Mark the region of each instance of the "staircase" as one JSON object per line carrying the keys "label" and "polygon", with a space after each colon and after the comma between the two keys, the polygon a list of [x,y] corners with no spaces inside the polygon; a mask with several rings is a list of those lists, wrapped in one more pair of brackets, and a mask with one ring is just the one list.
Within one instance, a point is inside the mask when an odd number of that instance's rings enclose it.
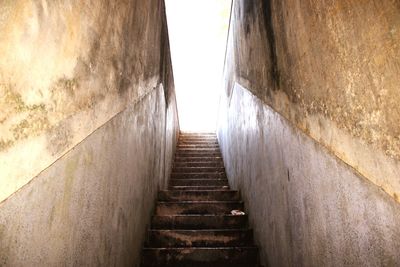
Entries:
{"label": "staircase", "polygon": [[159,192],[156,208],[143,252],[142,267],[166,267],[175,266],[184,267],[188,266],[193,267],[207,266],[212,267],[247,267],[258,266],[258,251],[253,242],[253,233],[247,226],[247,215],[232,215],[232,210],[244,211],[244,205],[240,198],[239,192],[230,190],[218,144],[215,134],[191,134],[185,133],[180,136],[170,183],[169,190]]}

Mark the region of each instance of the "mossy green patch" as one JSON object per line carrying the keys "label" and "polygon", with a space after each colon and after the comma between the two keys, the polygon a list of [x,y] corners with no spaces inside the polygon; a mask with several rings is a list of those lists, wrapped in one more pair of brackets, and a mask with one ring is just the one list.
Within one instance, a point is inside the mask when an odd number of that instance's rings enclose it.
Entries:
{"label": "mossy green patch", "polygon": [[[9,124],[8,128],[13,137],[2,138],[0,141],[0,151],[3,151],[11,147],[15,142],[29,137],[30,136],[36,136],[49,129],[50,127],[50,123],[48,117],[48,113],[45,104],[37,104],[29,105],[24,102],[22,96],[14,90],[12,84],[0,84],[0,90],[1,94],[0,103],[0,108],[2,109],[2,113],[0,116],[0,124],[10,123]],[[15,122],[11,121],[14,120],[17,114],[19,119]]]}

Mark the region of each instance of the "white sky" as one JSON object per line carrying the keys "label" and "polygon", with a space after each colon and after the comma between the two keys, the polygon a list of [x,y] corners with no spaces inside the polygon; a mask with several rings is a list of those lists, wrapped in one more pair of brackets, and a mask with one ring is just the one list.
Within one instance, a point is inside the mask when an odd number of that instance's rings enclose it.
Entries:
{"label": "white sky", "polygon": [[178,108],[181,130],[186,131],[197,131],[214,132],[215,130],[219,97],[221,90],[221,86],[226,40],[229,23],[229,19],[231,0],[166,0],[166,5],[169,33],[176,92],[177,94]]}

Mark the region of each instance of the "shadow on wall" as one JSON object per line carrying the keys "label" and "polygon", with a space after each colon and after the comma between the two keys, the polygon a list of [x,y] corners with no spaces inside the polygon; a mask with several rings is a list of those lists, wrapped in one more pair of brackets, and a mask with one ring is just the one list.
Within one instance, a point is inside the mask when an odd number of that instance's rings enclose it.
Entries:
{"label": "shadow on wall", "polygon": [[163,0],[103,1],[65,2],[29,1],[4,1],[0,6],[0,45],[0,79],[0,201],[0,266],[56,266],[60,265],[137,266],[142,242],[157,190],[167,184],[179,130],[178,120],[164,4]]}
{"label": "shadow on wall", "polygon": [[272,266],[291,266],[295,263],[306,266],[343,265],[398,265],[400,260],[395,248],[400,245],[398,195],[400,194],[399,137],[400,129],[394,121],[399,119],[398,95],[400,50],[396,43],[400,42],[399,6],[391,1],[381,1],[378,8],[373,2],[361,4],[339,1],[332,3],[308,1],[234,1],[225,70],[225,92],[222,96],[219,117],[218,133],[230,182],[242,192],[249,209],[252,224],[261,247],[264,261]]}

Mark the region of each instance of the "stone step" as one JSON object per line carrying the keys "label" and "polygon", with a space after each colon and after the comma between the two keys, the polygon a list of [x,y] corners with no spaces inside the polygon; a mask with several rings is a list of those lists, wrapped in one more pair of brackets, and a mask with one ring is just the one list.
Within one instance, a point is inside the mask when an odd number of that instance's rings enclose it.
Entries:
{"label": "stone step", "polygon": [[225,172],[225,168],[223,167],[174,167],[172,172],[177,173],[208,173],[206,172],[212,173]]}
{"label": "stone step", "polygon": [[247,215],[236,216],[232,215],[157,215],[152,217],[151,228],[154,229],[169,229],[167,230],[176,229],[186,230],[203,229],[242,229],[246,227],[248,218]]}
{"label": "stone step", "polygon": [[205,147],[203,148],[178,148],[176,151],[177,154],[182,153],[188,153],[186,152],[195,153],[212,152],[220,152],[220,150],[219,148],[211,147]]}
{"label": "stone step", "polygon": [[190,138],[217,138],[217,135],[215,134],[200,134],[202,135],[198,134],[180,134],[179,137],[179,139]]}
{"label": "stone step", "polygon": [[184,267],[240,267],[250,267],[257,266],[258,262],[258,249],[255,247],[235,247],[201,248],[198,247],[194,248],[143,248],[143,256],[142,267],[177,267],[175,266]]}
{"label": "stone step", "polygon": [[158,202],[156,206],[156,215],[173,215],[196,214],[230,214],[232,210],[244,210],[244,205],[242,201],[182,201],[180,202]]}
{"label": "stone step", "polygon": [[185,143],[187,144],[180,144],[178,145],[178,149],[219,149],[219,145],[217,144],[189,144]]}
{"label": "stone step", "polygon": [[198,139],[203,140],[218,140],[217,136],[213,135],[196,136],[182,135],[181,135],[178,140],[180,141],[183,140],[200,140]]}
{"label": "stone step", "polygon": [[210,141],[204,140],[180,140],[178,144],[178,148],[180,146],[190,145],[207,146],[218,146],[219,148],[219,144],[217,140],[208,140]]}
{"label": "stone step", "polygon": [[183,142],[196,142],[200,141],[205,142],[217,142],[218,144],[218,139],[216,137],[212,137],[211,136],[207,137],[180,137],[178,140],[178,144],[182,143]]}
{"label": "stone step", "polygon": [[229,186],[228,180],[226,179],[174,179],[170,180],[170,186]]}
{"label": "stone step", "polygon": [[226,173],[224,172],[211,172],[191,173],[186,173],[182,172],[178,173],[173,172],[171,175],[171,179],[226,179]]}
{"label": "stone step", "polygon": [[186,191],[168,190],[163,191],[159,191],[158,196],[158,201],[217,201],[240,201],[240,192],[231,190],[229,191],[225,190],[217,191],[202,191],[198,190],[194,191]]}
{"label": "stone step", "polygon": [[183,151],[176,151],[175,157],[220,157],[222,156],[220,152],[219,151],[215,152],[211,152],[205,151],[202,152],[198,151],[189,152]]}
{"label": "stone step", "polygon": [[186,162],[214,162],[218,163],[218,162],[222,163],[222,157],[220,156],[201,157],[180,156],[176,156],[175,159],[175,163]]}
{"label": "stone step", "polygon": [[221,230],[149,230],[148,235],[147,246],[150,246],[154,248],[171,247],[228,247],[247,246],[251,246],[253,242],[252,234],[253,235],[252,230],[248,229],[235,230],[227,229]]}
{"label": "stone step", "polygon": [[229,186],[170,186],[169,189],[173,191],[178,190],[191,191],[208,190],[212,190],[216,191],[225,190],[227,191],[230,190]]}
{"label": "stone step", "polygon": [[224,168],[224,165],[222,161],[216,161],[192,162],[187,162],[181,161],[183,162],[174,162],[174,168],[189,168],[198,167],[215,168]]}
{"label": "stone step", "polygon": [[216,136],[216,133],[214,132],[191,132],[181,131],[180,134],[180,136],[204,136],[202,135],[210,136],[208,135]]}

